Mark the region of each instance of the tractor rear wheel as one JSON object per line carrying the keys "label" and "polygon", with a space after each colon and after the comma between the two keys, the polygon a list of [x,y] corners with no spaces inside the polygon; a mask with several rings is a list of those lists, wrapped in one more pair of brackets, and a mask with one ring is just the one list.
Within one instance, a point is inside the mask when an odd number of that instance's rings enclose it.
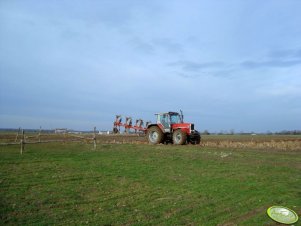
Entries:
{"label": "tractor rear wheel", "polygon": [[176,129],[178,130],[175,130],[172,137],[173,139],[173,143],[177,145],[181,145],[186,144],[187,136],[187,134],[180,129]]}
{"label": "tractor rear wheel", "polygon": [[147,137],[150,144],[158,144],[162,142],[164,137],[164,135],[160,128],[156,126],[151,126],[147,131]]}

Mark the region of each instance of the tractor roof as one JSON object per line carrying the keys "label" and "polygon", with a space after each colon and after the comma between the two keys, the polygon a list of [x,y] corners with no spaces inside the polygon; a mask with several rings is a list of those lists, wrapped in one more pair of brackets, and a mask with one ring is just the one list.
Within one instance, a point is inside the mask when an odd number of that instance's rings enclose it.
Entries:
{"label": "tractor roof", "polygon": [[154,115],[162,115],[166,114],[173,115],[179,115],[179,113],[177,112],[164,112],[162,113],[157,113]]}

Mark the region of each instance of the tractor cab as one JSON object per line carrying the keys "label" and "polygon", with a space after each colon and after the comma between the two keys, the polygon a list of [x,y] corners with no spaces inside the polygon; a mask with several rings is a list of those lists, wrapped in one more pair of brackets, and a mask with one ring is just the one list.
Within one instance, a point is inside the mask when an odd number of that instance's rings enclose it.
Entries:
{"label": "tractor cab", "polygon": [[183,123],[183,116],[176,112],[168,112],[166,113],[159,113],[155,114],[157,117],[157,124],[162,126],[161,129],[165,132],[170,132],[171,130],[171,124],[174,124]]}

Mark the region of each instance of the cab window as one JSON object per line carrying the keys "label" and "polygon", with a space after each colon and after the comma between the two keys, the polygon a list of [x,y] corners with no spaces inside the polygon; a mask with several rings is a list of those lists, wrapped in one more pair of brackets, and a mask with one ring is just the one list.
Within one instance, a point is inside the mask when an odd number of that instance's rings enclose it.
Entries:
{"label": "cab window", "polygon": [[181,123],[181,120],[179,115],[173,114],[175,115],[171,115],[170,119],[171,117],[171,122],[172,124],[177,123]]}

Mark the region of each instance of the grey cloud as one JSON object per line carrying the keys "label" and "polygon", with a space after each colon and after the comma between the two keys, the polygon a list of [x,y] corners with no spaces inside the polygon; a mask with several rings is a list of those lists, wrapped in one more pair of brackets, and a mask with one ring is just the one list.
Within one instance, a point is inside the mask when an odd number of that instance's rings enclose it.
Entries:
{"label": "grey cloud", "polygon": [[149,55],[149,54],[153,54],[155,52],[155,48],[151,43],[140,40],[142,39],[137,38],[133,38],[133,39],[129,41],[129,44],[136,50],[141,53]]}
{"label": "grey cloud", "polygon": [[265,68],[284,68],[294,66],[300,64],[301,64],[301,60],[269,60],[265,61],[245,61],[240,63],[240,66],[244,68],[250,69]]}
{"label": "grey cloud", "polygon": [[[236,63],[228,63],[216,61],[208,62],[181,61],[172,62],[166,65],[172,67],[180,68],[181,72],[178,75],[182,77],[189,78],[193,78],[208,75],[219,77],[226,77],[230,78],[234,76],[235,72],[245,69],[250,70],[264,68],[286,68],[295,66],[301,64],[301,59],[294,58],[292,59],[280,59],[266,59],[261,61],[249,60],[244,61]],[[297,54],[301,54],[301,52],[295,51],[294,54],[286,54],[293,56]]]}
{"label": "grey cloud", "polygon": [[301,64],[301,49],[295,48],[297,49],[289,49],[275,50],[268,53],[264,60],[248,60],[241,62],[239,66],[243,68],[249,69],[266,68],[283,68],[290,67]]}
{"label": "grey cloud", "polygon": [[300,49],[296,51],[294,55],[296,58],[301,58],[301,49]]}
{"label": "grey cloud", "polygon": [[143,52],[147,54],[153,54],[154,52],[154,47],[150,44],[141,42],[136,44],[136,49]]}
{"label": "grey cloud", "polygon": [[184,51],[182,45],[178,43],[173,41],[173,40],[166,38],[161,38],[159,39],[154,39],[152,42],[154,45],[159,47],[162,48],[168,52],[172,53],[176,53]]}
{"label": "grey cloud", "polygon": [[61,35],[60,33],[62,39],[71,40],[72,40],[79,37],[80,35],[80,33],[72,30],[70,29],[64,29],[61,33]]}
{"label": "grey cloud", "polygon": [[196,72],[201,70],[204,69],[217,69],[222,67],[225,66],[223,62],[210,62],[198,63],[191,61],[176,61],[178,62],[173,62],[168,64],[168,66],[177,66],[182,68],[184,72],[185,71]]}
{"label": "grey cloud", "polygon": [[285,68],[295,66],[301,64],[301,49],[287,49],[283,50],[273,51],[269,53],[266,59],[262,60],[248,60],[232,64],[218,61],[206,62],[184,61],[179,61],[173,62],[168,64],[168,66],[179,67],[181,68],[183,72],[195,72],[206,71],[211,73],[209,74],[218,74],[220,75],[225,73],[228,74],[232,74],[233,71],[243,69],[272,68]]}
{"label": "grey cloud", "polygon": [[283,59],[275,59],[271,60],[257,61],[247,60],[239,63],[233,64],[226,64],[222,62],[215,61],[211,62],[205,62],[199,63],[191,61],[181,61],[173,62],[166,65],[174,67],[179,67],[181,68],[183,72],[195,72],[193,73],[202,72],[210,72],[210,74],[219,75],[229,74],[229,71],[231,75],[233,71],[235,71],[241,69],[247,69],[270,68],[285,68],[295,66],[301,64],[301,59],[281,60]]}
{"label": "grey cloud", "polygon": [[234,76],[236,70],[237,72],[237,68],[235,65],[227,64],[223,62],[216,61],[210,62],[197,63],[192,61],[176,61],[178,62],[174,62],[167,64],[167,66],[172,67],[174,67],[182,69],[181,71],[177,71],[176,74],[181,77],[186,78],[190,78],[190,79],[202,77],[226,77],[231,80]]}
{"label": "grey cloud", "polygon": [[268,55],[268,57],[273,58],[282,59],[286,59],[301,58],[301,49],[281,49],[283,50],[279,50],[271,51]]}
{"label": "grey cloud", "polygon": [[135,49],[142,53],[148,54],[152,54],[158,51],[162,50],[173,54],[178,53],[183,51],[182,45],[179,44],[169,39],[165,38],[159,39],[155,39],[151,41],[145,41],[137,37],[129,41],[129,42],[133,47]]}
{"label": "grey cloud", "polygon": [[193,79],[198,78],[204,76],[206,76],[206,73],[175,73],[179,76],[185,78]]}

